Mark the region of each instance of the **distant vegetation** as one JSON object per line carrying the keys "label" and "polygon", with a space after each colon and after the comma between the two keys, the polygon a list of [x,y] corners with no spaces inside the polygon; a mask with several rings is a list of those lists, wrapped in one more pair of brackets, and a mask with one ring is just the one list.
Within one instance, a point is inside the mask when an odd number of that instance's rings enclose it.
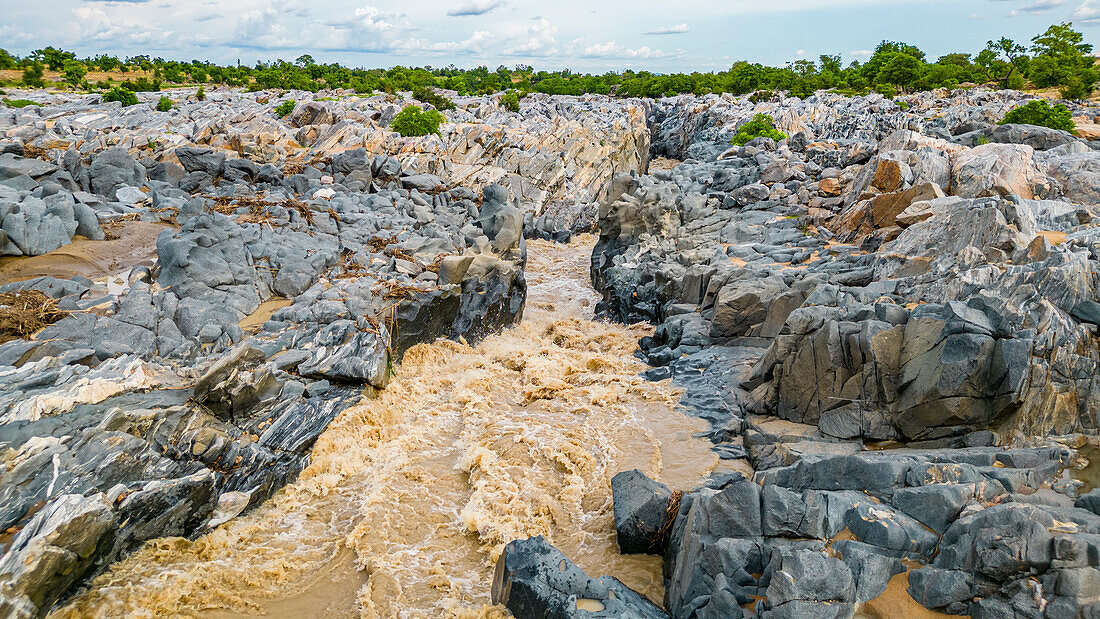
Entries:
{"label": "distant vegetation", "polygon": [[1052,107],[1046,100],[1034,100],[1009,112],[999,124],[1025,124],[1052,128],[1076,134],[1076,128],[1072,118],[1072,112],[1063,104],[1057,104]]}
{"label": "distant vegetation", "polygon": [[439,127],[446,119],[441,113],[435,110],[424,110],[414,105],[409,105],[395,116],[390,127],[404,137],[424,136],[431,134],[440,134]]}
{"label": "distant vegetation", "polygon": [[738,145],[744,145],[753,140],[762,137],[766,137],[778,142],[788,137],[787,135],[777,130],[774,124],[774,120],[769,114],[757,114],[753,119],[740,127],[735,135],[731,140],[731,144]]}
{"label": "distant vegetation", "polygon": [[[681,94],[732,93],[738,95],[753,93],[755,101],[770,99],[775,91],[786,91],[793,96],[806,97],[820,90],[833,90],[850,95],[876,91],[888,96],[942,87],[993,83],[1006,88],[1057,88],[1064,99],[1089,98],[1100,76],[1091,47],[1070,23],[1057,24],[1031,39],[1029,46],[1004,38],[989,42],[979,53],[949,53],[931,62],[920,48],[904,42],[883,41],[865,62],[856,61],[844,66],[839,55],[821,55],[817,61],[802,59],[777,68],[740,60],[727,70],[713,73],[659,74],[629,70],[596,75],[559,71],[536,71],[530,66],[460,69],[452,65],[445,68],[419,68],[365,69],[318,63],[308,53],[292,61],[259,62],[254,66],[221,66],[196,60],[184,62],[141,55],[124,59],[106,55],[78,59],[73,53],[46,46],[20,58],[0,49],[0,69],[22,70],[22,85],[42,87],[44,67],[59,74],[72,88],[93,89],[86,76],[91,72],[142,72],[142,76],[121,82],[131,92],[158,90],[169,84],[218,84],[255,89],[294,89],[312,91],[341,88],[363,93],[413,91],[414,98],[442,110],[453,104],[436,90],[448,89],[463,95],[492,93],[514,89],[552,94],[600,94],[657,97]],[[116,86],[108,81],[97,81],[94,87],[103,90]]]}

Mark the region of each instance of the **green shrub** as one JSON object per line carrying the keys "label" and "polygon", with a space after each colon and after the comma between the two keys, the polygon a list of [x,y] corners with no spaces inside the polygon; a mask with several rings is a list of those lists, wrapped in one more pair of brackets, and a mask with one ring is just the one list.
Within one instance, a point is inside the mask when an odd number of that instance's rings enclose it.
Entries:
{"label": "green shrub", "polygon": [[124,87],[119,86],[112,89],[103,95],[103,102],[116,101],[121,102],[123,107],[135,105],[139,103],[137,96],[131,91]]}
{"label": "green shrub", "polygon": [[446,119],[441,113],[435,110],[425,111],[414,105],[409,105],[396,115],[390,127],[404,137],[422,136],[432,134],[440,134],[439,127]]}
{"label": "green shrub", "polygon": [[774,98],[774,92],[770,90],[757,90],[752,93],[749,98],[749,102],[755,104],[762,102],[769,101]]}
{"label": "green shrub", "polygon": [[198,101],[204,101],[206,97],[204,87],[200,86],[196,92],[196,97]]}
{"label": "green shrub", "polygon": [[22,77],[22,82],[25,86],[35,88],[41,88],[45,86],[43,75],[44,68],[41,63],[35,62],[25,68]]}
{"label": "green shrub", "polygon": [[3,99],[3,104],[9,107],[14,108],[21,108],[29,106],[41,106],[41,104],[30,100],[24,99]]}
{"label": "green shrub", "polygon": [[455,109],[455,104],[448,98],[439,94],[431,87],[421,85],[416,87],[412,91],[412,95],[414,99],[433,106],[439,110],[451,110]]}
{"label": "green shrub", "polygon": [[1036,99],[1009,112],[999,124],[1022,124],[1046,127],[1064,131],[1075,134],[1076,130],[1070,110],[1062,103],[1051,107],[1047,101],[1042,99]]}
{"label": "green shrub", "polygon": [[519,112],[519,97],[517,92],[513,90],[508,90],[503,96],[501,100],[501,106],[507,110],[514,113]]}
{"label": "green shrub", "polygon": [[173,103],[171,99],[165,96],[162,96],[157,103],[156,108],[158,111],[165,112],[170,111],[173,107]]}
{"label": "green shrub", "polygon": [[87,67],[82,63],[75,60],[69,60],[64,63],[63,74],[65,81],[74,86],[80,84],[84,79],[87,74]]}
{"label": "green shrub", "polygon": [[897,106],[901,111],[905,111],[909,110],[910,107],[908,103],[904,101],[897,101],[895,102]]}
{"label": "green shrub", "polygon": [[777,130],[774,125],[774,120],[770,115],[764,114],[757,114],[752,120],[740,127],[731,141],[733,145],[743,145],[759,137],[767,137],[772,139],[777,142],[787,138],[787,135]]}
{"label": "green shrub", "polygon": [[294,100],[288,100],[281,103],[273,109],[277,117],[281,118],[285,117],[294,111],[296,104]]}

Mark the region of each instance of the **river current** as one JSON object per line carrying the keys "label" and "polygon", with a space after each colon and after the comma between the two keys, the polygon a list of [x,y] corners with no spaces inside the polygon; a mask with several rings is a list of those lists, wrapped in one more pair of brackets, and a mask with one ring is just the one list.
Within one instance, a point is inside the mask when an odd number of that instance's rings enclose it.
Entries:
{"label": "river current", "polygon": [[593,576],[611,574],[659,603],[663,595],[660,557],[619,555],[615,540],[610,481],[617,472],[636,468],[676,489],[691,489],[718,464],[709,442],[696,436],[705,423],[674,410],[680,393],[670,382],[648,382],[638,375],[646,367],[631,355],[650,327],[609,324],[592,319],[598,296],[589,283],[588,264],[595,238],[586,234],[568,245],[529,240],[527,274],[529,293],[523,322],[474,346],[444,340],[410,349],[387,390],[342,413],[317,440],[311,462],[298,479],[261,507],[197,539],[167,538],[153,541],[91,582],[89,588],[51,616],[342,617],[508,617],[508,610],[491,605],[489,595],[494,565],[504,546],[513,539],[542,535]]}

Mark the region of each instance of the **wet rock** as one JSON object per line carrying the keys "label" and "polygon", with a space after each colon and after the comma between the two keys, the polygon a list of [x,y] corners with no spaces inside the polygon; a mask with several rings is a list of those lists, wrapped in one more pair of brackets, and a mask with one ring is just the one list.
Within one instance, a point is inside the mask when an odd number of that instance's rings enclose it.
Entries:
{"label": "wet rock", "polygon": [[515,616],[524,617],[570,618],[591,617],[621,617],[664,618],[668,615],[659,607],[610,576],[593,579],[548,543],[542,536],[521,540],[516,540],[507,545],[498,561],[492,589],[492,602],[506,606]]}
{"label": "wet rock", "polygon": [[640,470],[635,470],[619,473],[612,478],[612,493],[618,546],[622,554],[663,554],[671,517],[678,509],[679,494],[675,496],[667,486],[649,479]]}

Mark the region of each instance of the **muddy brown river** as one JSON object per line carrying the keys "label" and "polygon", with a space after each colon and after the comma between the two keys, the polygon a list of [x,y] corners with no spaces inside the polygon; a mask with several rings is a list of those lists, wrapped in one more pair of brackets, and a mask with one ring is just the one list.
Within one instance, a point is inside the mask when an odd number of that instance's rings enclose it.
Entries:
{"label": "muddy brown river", "polygon": [[124,616],[496,617],[510,614],[490,604],[490,588],[496,559],[510,540],[541,534],[593,575],[611,574],[659,603],[663,595],[660,558],[617,554],[609,480],[621,470],[637,468],[675,488],[689,489],[718,463],[706,440],[695,437],[705,423],[674,411],[680,393],[667,381],[653,384],[638,377],[645,366],[631,355],[647,327],[612,325],[591,319],[598,296],[589,284],[588,265],[594,237],[587,235],[566,246],[534,240],[528,244],[528,302],[522,323],[473,347],[448,340],[415,347],[407,353],[395,379],[377,400],[366,400],[340,415],[317,441],[310,466],[268,503],[196,540],[169,538],[152,542],[93,581],[88,590],[54,613],[53,617]]}

